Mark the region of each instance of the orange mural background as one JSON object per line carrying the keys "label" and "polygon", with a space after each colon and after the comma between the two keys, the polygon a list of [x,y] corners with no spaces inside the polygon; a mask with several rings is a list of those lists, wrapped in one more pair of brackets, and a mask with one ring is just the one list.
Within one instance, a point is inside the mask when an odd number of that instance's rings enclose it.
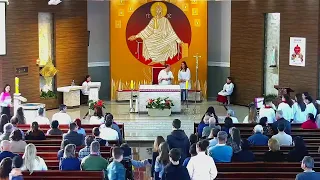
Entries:
{"label": "orange mural background", "polygon": [[[126,28],[129,18],[135,10],[144,4],[151,1],[145,0],[112,0],[110,3],[110,54],[111,82],[111,99],[114,100],[116,96],[116,92],[119,90],[130,90],[130,81],[133,80],[135,84],[135,89],[138,89],[139,84],[152,84],[152,67],[139,62],[132,54],[127,46],[126,35]],[[166,0],[180,8],[186,14],[191,26],[191,43],[189,47],[189,56],[179,61],[171,66],[171,70],[175,77],[174,84],[178,84],[177,79],[178,73],[180,66],[182,60],[186,61],[191,72],[191,76],[192,90],[201,90],[204,97],[206,99],[207,89],[207,2],[200,0]],[[196,65],[196,61],[194,57],[192,57],[198,53],[200,57],[199,60],[198,79],[198,83],[195,82]]]}

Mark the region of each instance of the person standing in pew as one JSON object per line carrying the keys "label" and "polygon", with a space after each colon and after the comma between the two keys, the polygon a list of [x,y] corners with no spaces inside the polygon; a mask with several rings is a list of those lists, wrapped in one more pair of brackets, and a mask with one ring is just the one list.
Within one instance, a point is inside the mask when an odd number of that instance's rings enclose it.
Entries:
{"label": "person standing in pew", "polygon": [[107,174],[108,180],[126,180],[126,170],[124,166],[121,162],[123,159],[123,150],[119,147],[115,147],[114,149],[113,147],[112,153],[113,161],[108,165],[107,170]]}
{"label": "person standing in pew", "polygon": [[89,155],[82,159],[81,164],[81,170],[84,171],[99,171],[106,170],[108,166],[109,163],[108,162],[105,158],[101,157],[100,152],[100,146],[99,142],[95,141],[93,141],[90,146],[90,155]]}
{"label": "person standing in pew", "polygon": [[47,132],[46,134],[49,135],[63,135],[63,131],[59,129],[59,122],[57,120],[53,120],[51,123],[50,128]]}
{"label": "person standing in pew", "polygon": [[170,150],[169,155],[170,163],[165,167],[163,175],[161,180],[190,180],[190,177],[188,171],[185,166],[182,166],[181,163],[179,163],[181,157],[181,153],[179,149],[175,148],[174,148]]}
{"label": "person standing in pew", "polygon": [[80,170],[80,161],[76,156],[76,146],[73,144],[68,144],[65,148],[63,158],[60,159],[59,168],[59,170],[66,171],[75,171]]}
{"label": "person standing in pew", "polygon": [[309,156],[309,153],[304,141],[301,136],[298,136],[294,138],[294,145],[293,149],[290,150],[288,154],[287,160],[290,162],[301,162],[302,160],[305,156]]}
{"label": "person standing in pew", "polygon": [[267,162],[281,162],[285,161],[285,156],[280,150],[280,145],[278,141],[278,140],[272,138],[270,139],[269,139],[268,143],[269,151],[264,154],[264,161]]}
{"label": "person standing in pew", "polygon": [[309,156],[305,156],[302,161],[301,166],[301,168],[305,171],[301,173],[300,173],[296,176],[296,180],[319,180],[320,178],[320,173],[313,170],[314,166],[314,160],[313,158]]}
{"label": "person standing in pew", "polygon": [[21,169],[23,171],[28,171],[31,173],[34,171],[47,171],[48,169],[46,164],[43,158],[37,156],[37,150],[35,145],[31,143],[30,143],[26,146],[25,151],[23,157],[23,161],[24,161],[23,165]]}
{"label": "person standing in pew", "polygon": [[283,118],[283,114],[282,110],[278,110],[276,114],[276,117],[277,121],[272,124],[272,128],[273,134],[277,134],[278,132],[278,128],[279,124],[284,124],[285,128],[284,132],[289,135],[291,134],[291,123],[287,120]]}
{"label": "person standing in pew", "polygon": [[4,158],[8,157],[12,158],[16,156],[20,156],[19,155],[12,152],[11,149],[11,144],[8,140],[4,140],[2,141],[1,142],[1,147],[0,160],[1,162]]}
{"label": "person standing in pew", "polygon": [[69,140],[71,144],[75,144],[77,146],[82,146],[84,143],[84,138],[82,134],[78,134],[78,125],[77,127],[76,123],[72,123],[69,125],[69,129],[68,133],[67,133],[63,135],[63,139],[67,139]]}
{"label": "person standing in pew", "polygon": [[31,127],[29,128],[31,128],[26,134],[25,139],[28,140],[45,140],[46,138],[46,137],[43,131],[39,129],[39,127],[38,122],[34,121],[31,125]]}
{"label": "person standing in pew", "polygon": [[85,147],[79,150],[78,157],[81,160],[85,157],[89,155],[90,153],[90,147],[91,143],[95,140],[93,136],[89,135],[85,137]]}

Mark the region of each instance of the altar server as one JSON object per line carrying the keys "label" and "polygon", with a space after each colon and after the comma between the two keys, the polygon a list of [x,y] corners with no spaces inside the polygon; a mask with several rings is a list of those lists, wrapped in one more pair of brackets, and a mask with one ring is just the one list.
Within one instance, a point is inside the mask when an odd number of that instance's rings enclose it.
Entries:
{"label": "altar server", "polygon": [[12,99],[10,93],[10,85],[8,84],[7,83],[4,87],[3,91],[0,95],[0,102],[1,110],[1,114],[5,114],[10,118],[11,118],[10,109],[12,106]]}
{"label": "altar server", "polygon": [[172,80],[174,79],[172,72],[170,70],[170,65],[166,64],[164,67],[166,68],[162,70],[161,70],[158,76],[158,81],[159,85],[170,85],[172,84]]}
{"label": "altar server", "polygon": [[189,90],[191,86],[189,84],[190,84],[190,80],[191,76],[190,71],[188,67],[186,62],[184,60],[181,64],[181,67],[178,73],[178,80],[180,85],[181,91],[181,99],[182,101],[186,101],[187,98],[186,83],[188,81],[188,88]]}
{"label": "altar server", "polygon": [[307,120],[307,116],[306,105],[304,101],[301,93],[297,93],[295,97],[296,102],[294,103],[292,108],[293,108],[294,121],[292,122],[297,123],[302,123],[306,121]]}
{"label": "altar server", "polygon": [[82,92],[82,94],[88,96],[89,94],[89,86],[88,86],[91,81],[91,76],[89,75],[88,74],[85,78],[85,80],[82,84],[82,89],[83,87]]}
{"label": "altar server", "polygon": [[313,105],[313,100],[311,96],[306,96],[305,99],[305,103],[307,104],[306,106],[306,110],[307,112],[305,113],[310,113],[314,115],[315,118],[317,115],[317,110],[314,104]]}
{"label": "altar server", "polygon": [[267,123],[270,124],[270,123],[274,123],[276,119],[275,112],[275,108],[271,100],[265,98],[264,101],[264,105],[261,109],[260,107],[259,114],[259,120],[264,117],[266,117],[268,119]]}
{"label": "altar server", "polygon": [[278,106],[278,110],[281,110],[283,113],[283,118],[289,121],[290,123],[293,118],[293,112],[292,105],[293,107],[293,102],[290,98],[289,95],[285,94],[283,95],[282,96],[282,101]]}
{"label": "altar server", "polygon": [[229,102],[228,102],[227,97],[228,96],[229,96],[233,93],[234,85],[232,82],[232,81],[231,77],[228,77],[227,80],[226,84],[223,86],[223,90],[221,90],[218,94],[217,101],[224,104],[226,103],[231,103]]}

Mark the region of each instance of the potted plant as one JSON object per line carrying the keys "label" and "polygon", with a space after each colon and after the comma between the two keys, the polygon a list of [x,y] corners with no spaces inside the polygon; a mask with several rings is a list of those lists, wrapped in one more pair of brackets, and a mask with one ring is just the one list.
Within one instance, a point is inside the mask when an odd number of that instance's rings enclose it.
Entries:
{"label": "potted plant", "polygon": [[151,116],[170,116],[171,114],[171,107],[174,106],[174,105],[170,99],[168,97],[164,98],[158,97],[160,98],[154,99],[149,99],[147,103],[146,107],[148,111],[148,115]]}

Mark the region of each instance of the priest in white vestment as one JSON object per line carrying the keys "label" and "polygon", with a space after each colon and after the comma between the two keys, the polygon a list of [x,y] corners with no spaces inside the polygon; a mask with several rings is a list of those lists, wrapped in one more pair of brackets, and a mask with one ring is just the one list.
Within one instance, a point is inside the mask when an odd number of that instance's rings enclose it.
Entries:
{"label": "priest in white vestment", "polygon": [[139,38],[143,40],[143,44],[142,53],[143,57],[147,60],[153,60],[149,65],[160,63],[163,64],[170,58],[171,59],[178,54],[178,46],[183,43],[177,35],[171,25],[169,21],[165,16],[167,13],[167,8],[165,4],[161,2],[155,2],[152,6],[150,11],[153,17],[150,21],[148,25],[140,32],[136,35],[133,35],[128,38],[128,40],[133,41]]}
{"label": "priest in white vestment", "polygon": [[159,72],[158,79],[158,84],[161,85],[171,85],[172,83],[173,78],[174,80],[173,74],[170,70],[170,65],[165,65],[165,69],[164,69]]}
{"label": "priest in white vestment", "polygon": [[217,101],[224,104],[229,103],[231,102],[228,102],[227,96],[229,96],[233,93],[234,85],[232,82],[231,77],[228,77],[227,80],[226,84],[223,86],[223,90],[218,93]]}

